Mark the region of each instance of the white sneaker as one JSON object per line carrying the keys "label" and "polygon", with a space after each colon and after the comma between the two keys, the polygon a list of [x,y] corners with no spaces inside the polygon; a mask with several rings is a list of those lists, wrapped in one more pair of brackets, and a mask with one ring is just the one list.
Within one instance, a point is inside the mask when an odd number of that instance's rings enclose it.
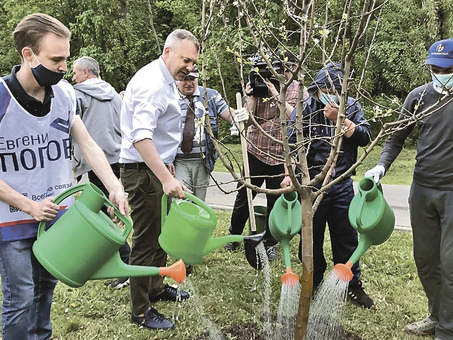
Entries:
{"label": "white sneaker", "polygon": [[438,322],[438,320],[437,320],[431,316],[428,316],[428,317],[420,321],[412,323],[407,326],[406,325],[405,331],[412,334],[424,336],[422,335],[430,335],[435,333],[435,328]]}

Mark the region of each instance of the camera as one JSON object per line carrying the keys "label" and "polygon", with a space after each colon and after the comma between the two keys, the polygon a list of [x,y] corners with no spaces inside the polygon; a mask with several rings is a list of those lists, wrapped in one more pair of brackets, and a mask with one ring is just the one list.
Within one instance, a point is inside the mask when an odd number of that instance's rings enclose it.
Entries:
{"label": "camera", "polygon": [[[249,80],[252,90],[253,90],[252,95],[256,97],[268,97],[268,90],[267,86],[264,81],[264,79],[268,79],[273,83],[277,90],[279,90],[279,83],[273,76],[272,72],[268,67],[264,59],[258,54],[253,58],[249,76]],[[278,73],[283,73],[283,68],[282,63],[278,60],[273,60],[270,57],[272,68]]]}

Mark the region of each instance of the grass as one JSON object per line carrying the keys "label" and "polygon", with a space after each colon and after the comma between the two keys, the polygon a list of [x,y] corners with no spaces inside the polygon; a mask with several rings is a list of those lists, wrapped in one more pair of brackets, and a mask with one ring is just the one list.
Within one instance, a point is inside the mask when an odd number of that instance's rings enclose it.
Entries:
{"label": "grass", "polygon": [[[52,310],[52,321],[54,329],[54,339],[68,340],[109,339],[167,339],[190,340],[203,333],[207,319],[219,329],[251,322],[256,322],[261,326],[259,321],[263,305],[263,273],[256,271],[249,266],[242,252],[229,253],[223,249],[219,249],[205,256],[201,264],[195,266],[189,280],[182,287],[196,297],[179,303],[159,302],[154,305],[157,309],[176,323],[176,329],[169,331],[152,331],[145,329],[140,329],[129,321],[129,289],[116,290],[105,287],[103,281],[89,281],[83,287],[75,289],[58,282]],[[373,311],[362,309],[348,302],[344,320],[342,324],[344,328],[365,339],[383,339],[414,340],[420,338],[405,334],[403,330],[405,325],[426,316],[427,304],[412,257],[411,233],[394,232],[388,241],[381,245],[370,248],[361,258],[362,278],[366,291],[373,297],[378,309]],[[275,316],[278,306],[281,287],[280,278],[284,273],[283,259],[271,264],[271,311]],[[215,237],[227,235],[230,216],[230,211],[216,211],[219,222],[215,231]],[[296,257],[299,238],[295,237],[291,242],[292,252],[292,269],[300,275],[301,265]],[[327,260],[331,258],[329,240],[327,236],[325,248]],[[170,279],[166,279],[170,284],[175,283]],[[173,263],[174,259],[169,259],[169,263]],[[229,340],[235,337],[224,337]]]}
{"label": "grass", "polygon": [[[382,179],[382,184],[411,185],[413,170],[415,163],[415,157],[416,151],[413,149],[404,149],[394,162],[387,173]],[[353,178],[356,182],[361,179],[366,171],[372,168],[377,164],[382,148],[381,146],[376,146],[370,154],[357,169],[356,174]],[[230,150],[234,155],[235,159],[242,160],[241,149],[240,144],[228,144],[224,150]],[[220,160],[217,160],[214,171],[224,172],[228,171]],[[235,170],[238,172],[238,167],[233,160],[232,162],[235,166]],[[363,153],[363,149],[359,149],[359,156]]]}
{"label": "grass", "polygon": [[[58,283],[55,293],[51,316],[54,332],[53,339],[66,340],[109,339],[151,339],[155,340],[166,339],[189,340],[194,339],[205,331],[207,320],[211,321],[217,329],[254,322],[261,328],[260,317],[263,306],[263,273],[256,271],[249,266],[242,252],[229,253],[221,248],[205,256],[201,264],[194,266],[192,274],[182,288],[193,294],[191,299],[179,303],[161,302],[153,304],[159,311],[174,321],[177,327],[170,331],[152,331],[140,328],[130,322],[129,289],[117,290],[106,288],[103,281],[90,281],[80,288],[74,288]],[[424,318],[427,313],[427,302],[420,283],[412,256],[412,241],[411,234],[406,232],[394,232],[388,241],[379,246],[372,247],[361,257],[362,279],[367,293],[372,296],[377,306],[375,311],[361,309],[349,303],[342,324],[345,329],[365,339],[383,339],[416,340],[420,337],[406,335],[403,330],[406,324]],[[410,184],[411,172],[413,167],[414,151],[404,151],[382,182],[396,184]],[[283,259],[271,264],[271,311],[275,316],[278,306],[281,287],[280,278],[284,273]],[[218,222],[215,232],[216,237],[227,235],[231,211],[216,211]],[[375,165],[381,149],[376,149],[359,169],[356,178],[361,178],[366,170]],[[291,241],[293,271],[300,275],[301,265],[296,257],[299,238],[297,236]],[[327,232],[325,243],[326,259],[331,259],[329,240]],[[240,145],[229,145],[236,154],[240,155]],[[221,162],[217,162],[215,171],[226,171]],[[230,340],[236,339],[232,335],[224,338]],[[170,284],[175,284],[170,278],[165,280]],[[173,263],[174,259],[169,258],[169,264]]]}

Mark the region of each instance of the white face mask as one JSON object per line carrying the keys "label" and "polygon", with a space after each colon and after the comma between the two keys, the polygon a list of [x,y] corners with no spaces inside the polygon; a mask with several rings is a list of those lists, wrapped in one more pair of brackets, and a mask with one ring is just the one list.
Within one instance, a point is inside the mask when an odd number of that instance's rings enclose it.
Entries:
{"label": "white face mask", "polygon": [[318,92],[318,97],[321,102],[325,105],[329,104],[327,103],[332,103],[332,102],[337,104],[339,103],[338,99],[336,95],[330,94],[325,93],[320,90]]}

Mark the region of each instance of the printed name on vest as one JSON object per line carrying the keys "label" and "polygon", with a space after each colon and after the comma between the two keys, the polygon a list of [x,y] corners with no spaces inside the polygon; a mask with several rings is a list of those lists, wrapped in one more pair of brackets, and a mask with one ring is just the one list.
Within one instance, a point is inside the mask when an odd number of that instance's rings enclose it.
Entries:
{"label": "printed name on vest", "polygon": [[[27,170],[25,171],[31,171],[37,168],[44,168],[47,162],[52,162],[70,158],[71,145],[71,141],[69,137],[58,140],[49,140],[48,134],[29,135],[20,137],[14,139],[6,139],[0,135],[0,172]],[[60,123],[58,129],[62,128]]]}

